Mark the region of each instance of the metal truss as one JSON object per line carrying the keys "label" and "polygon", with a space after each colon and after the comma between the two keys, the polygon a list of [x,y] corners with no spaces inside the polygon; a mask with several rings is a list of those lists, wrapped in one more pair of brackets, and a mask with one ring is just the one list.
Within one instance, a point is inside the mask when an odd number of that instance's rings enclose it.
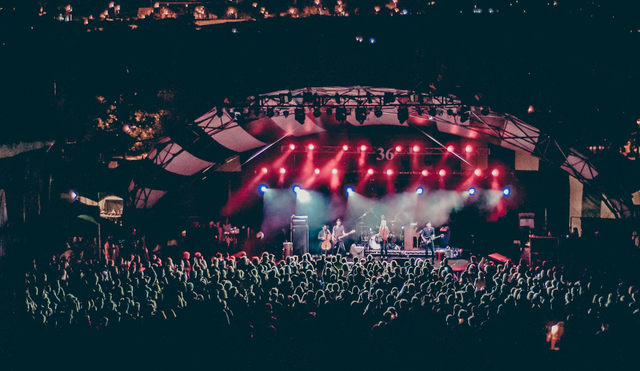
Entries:
{"label": "metal truss", "polygon": [[[312,150],[307,147],[309,146],[298,146],[293,150],[290,149],[289,145],[283,145],[280,152],[300,153],[307,153],[309,152],[334,154],[338,153],[351,154],[376,154],[377,152],[369,148],[362,152],[358,146],[349,146],[349,150],[344,150],[343,146],[317,146]],[[421,147],[418,151],[414,151],[412,147],[408,147],[406,152],[394,152],[394,156],[411,155],[443,155],[450,154],[447,148],[439,147]],[[489,150],[488,148],[475,148],[471,155],[488,154]]]}
{"label": "metal truss", "polygon": [[243,114],[249,114],[252,109],[256,115],[264,109],[280,111],[291,110],[298,108],[366,108],[371,110],[384,107],[405,108],[411,108],[415,111],[436,109],[460,112],[464,108],[461,101],[453,95],[439,95],[407,91],[358,87],[343,89],[334,88],[322,89],[311,88],[292,91],[283,91],[250,97],[243,101],[223,104],[217,107],[218,110],[234,113],[239,112]]}

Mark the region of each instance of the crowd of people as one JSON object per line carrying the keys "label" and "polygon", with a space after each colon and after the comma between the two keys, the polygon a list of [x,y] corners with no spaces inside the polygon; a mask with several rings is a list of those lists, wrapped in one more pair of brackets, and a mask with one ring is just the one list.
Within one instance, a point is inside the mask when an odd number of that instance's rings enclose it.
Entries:
{"label": "crowd of people", "polygon": [[[157,255],[143,247],[144,253],[117,256],[73,254],[66,252],[43,261],[34,260],[25,278],[25,309],[28,334],[44,357],[24,361],[37,362],[71,354],[79,366],[93,362],[95,367],[179,366],[187,363],[194,366],[223,365],[234,369],[274,367],[351,368],[366,365],[379,368],[428,364],[436,368],[495,368],[500,359],[522,362],[520,369],[533,365],[551,367],[577,363],[610,362],[610,367],[626,367],[627,357],[639,343],[640,306],[637,287],[579,270],[571,271],[546,263],[534,268],[521,263],[496,264],[484,258],[472,257],[464,271],[454,272],[447,259],[436,261],[411,258],[403,260],[349,259],[340,255],[313,258],[310,254],[279,260],[269,252],[252,258],[244,254],[207,257],[186,251],[179,257]],[[70,245],[81,245],[83,241],[73,240]]]}

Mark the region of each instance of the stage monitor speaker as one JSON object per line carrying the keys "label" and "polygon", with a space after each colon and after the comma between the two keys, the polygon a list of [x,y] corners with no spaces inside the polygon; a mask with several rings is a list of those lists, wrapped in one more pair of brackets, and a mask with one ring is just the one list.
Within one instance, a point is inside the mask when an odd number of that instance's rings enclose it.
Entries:
{"label": "stage monitor speaker", "polygon": [[293,244],[293,251],[294,255],[302,256],[304,254],[309,252],[309,235],[308,216],[297,216],[293,215],[291,221],[291,240]]}
{"label": "stage monitor speaker", "polygon": [[529,242],[530,249],[532,254],[539,253],[557,253],[559,244],[559,237],[541,236],[530,236]]}
{"label": "stage monitor speaker", "polygon": [[529,243],[529,249],[525,249],[526,259],[531,267],[534,267],[542,264],[542,262],[547,261],[557,262],[558,260],[559,237],[541,236],[530,236]]}
{"label": "stage monitor speaker", "polygon": [[404,226],[404,250],[412,250],[410,251],[418,250],[418,246],[419,244],[417,238],[419,238],[419,233],[416,231],[417,227],[417,223],[411,223],[410,226]]}

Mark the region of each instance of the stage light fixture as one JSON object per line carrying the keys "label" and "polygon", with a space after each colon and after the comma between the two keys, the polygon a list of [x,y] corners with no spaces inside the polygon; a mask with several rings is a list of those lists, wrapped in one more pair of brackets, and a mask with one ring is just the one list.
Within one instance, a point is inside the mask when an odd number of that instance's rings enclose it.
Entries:
{"label": "stage light fixture", "polygon": [[395,149],[396,152],[401,152],[403,148],[401,147],[403,146],[396,146]]}
{"label": "stage light fixture", "polygon": [[320,170],[316,168],[314,171],[315,174],[319,174],[320,172]]}
{"label": "stage light fixture", "polygon": [[261,170],[263,174],[266,174],[268,171],[269,170],[265,167],[264,166]]}
{"label": "stage light fixture", "polygon": [[447,111],[447,115],[450,116],[454,116],[455,114],[453,110],[454,109],[448,109]]}
{"label": "stage light fixture", "polygon": [[259,192],[262,194],[264,194],[268,188],[266,185],[260,185],[259,188]]}
{"label": "stage light fixture", "polygon": [[333,109],[331,107],[327,107],[325,111],[328,116],[331,116],[333,113]]}
{"label": "stage light fixture", "polygon": [[447,147],[447,151],[450,152],[454,152],[455,149],[454,146],[450,145],[448,146]]}
{"label": "stage light fixture", "polygon": [[334,174],[334,175],[338,173],[338,170],[334,168],[333,170],[332,168],[332,174]]}
{"label": "stage light fixture", "polygon": [[309,144],[308,147],[309,150],[313,150],[315,149],[315,145],[313,144]]}
{"label": "stage light fixture", "polygon": [[280,94],[279,96],[281,104],[282,103],[288,103],[290,102],[292,98],[292,94],[290,92],[285,94]]}
{"label": "stage light fixture", "polygon": [[335,93],[334,98],[335,102],[338,104],[342,103],[341,102],[341,98],[339,94],[340,93]]}
{"label": "stage light fixture", "polygon": [[366,119],[367,115],[367,113],[366,108],[362,107],[358,107],[355,111],[356,120],[361,124],[363,124]]}
{"label": "stage light fixture", "polygon": [[433,107],[430,107],[428,112],[430,116],[435,117],[437,114],[438,113],[436,108],[432,106]]}
{"label": "stage light fixture", "polygon": [[395,102],[395,97],[393,92],[385,92],[383,97],[383,101],[385,104],[389,104]]}
{"label": "stage light fixture", "polygon": [[293,188],[293,192],[296,194],[298,194],[298,193],[301,189],[301,187],[297,185],[296,184]]}
{"label": "stage light fixture", "polygon": [[376,118],[380,118],[383,114],[382,109],[381,107],[376,107],[374,110],[374,114]]}
{"label": "stage light fixture", "polygon": [[416,194],[418,195],[422,195],[424,192],[424,188],[422,187],[418,187],[416,190]]}
{"label": "stage light fixture", "polygon": [[415,144],[412,148],[413,152],[416,153],[420,151],[420,147],[416,145]]}
{"label": "stage light fixture", "polygon": [[474,196],[476,193],[476,189],[474,187],[470,187],[472,188],[469,188],[468,193],[470,196]]}
{"label": "stage light fixture", "polygon": [[422,170],[421,174],[423,175],[421,176],[428,176],[429,172],[426,170]]}
{"label": "stage light fixture", "polygon": [[313,116],[316,118],[319,118],[321,116],[321,112],[319,108],[314,108],[313,112]]}
{"label": "stage light fixture", "polygon": [[289,147],[290,150],[295,150],[296,147],[295,144],[290,144]]}
{"label": "stage light fixture", "polygon": [[296,121],[300,123],[300,124],[304,124],[306,116],[305,117],[305,112],[304,108],[296,108],[294,112],[295,112],[295,117]]}
{"label": "stage light fixture", "polygon": [[422,116],[423,115],[423,111],[419,106],[416,110],[416,112],[418,116]]}
{"label": "stage light fixture", "polygon": [[511,192],[510,187],[505,187],[503,190],[503,194],[506,198],[507,197],[509,196]]}
{"label": "stage light fixture", "polygon": [[336,120],[337,120],[342,123],[342,122],[346,121],[347,114],[346,109],[347,108],[341,107],[340,107],[336,109]]}
{"label": "stage light fixture", "polygon": [[471,153],[473,151],[473,147],[471,145],[467,145],[465,148],[465,152],[467,153]]}
{"label": "stage light fixture", "polygon": [[347,187],[346,189],[346,193],[349,195],[353,194],[354,192],[354,191],[353,187]]}
{"label": "stage light fixture", "polygon": [[275,113],[273,108],[268,108],[267,111],[267,117],[271,118],[274,117]]}
{"label": "stage light fixture", "polygon": [[490,109],[488,107],[484,106],[481,109],[481,114],[485,116],[489,115],[490,111]]}
{"label": "stage light fixture", "polygon": [[279,170],[281,174],[285,174],[286,173],[286,169],[284,168],[280,168],[280,170]]}
{"label": "stage light fixture", "polygon": [[387,171],[386,169],[386,174],[390,176],[391,175],[393,175],[393,170],[389,169]]}
{"label": "stage light fixture", "polygon": [[475,169],[474,171],[474,175],[478,177],[480,177],[482,174],[482,170],[480,169]]}
{"label": "stage light fixture", "polygon": [[290,111],[286,110],[282,112],[282,115],[286,118],[288,118],[289,114],[289,112]]}
{"label": "stage light fixture", "polygon": [[440,177],[444,177],[446,175],[446,171],[444,169],[440,169],[438,173]]}
{"label": "stage light fixture", "polygon": [[360,147],[360,151],[363,152],[367,151],[367,146],[365,145],[361,145]]}
{"label": "stage light fixture", "polygon": [[494,169],[491,171],[491,175],[494,177],[497,177],[500,173],[498,169]]}
{"label": "stage light fixture", "polygon": [[216,109],[216,116],[218,117],[222,117],[224,114],[224,109],[220,107]]}
{"label": "stage light fixture", "polygon": [[469,120],[469,112],[462,112],[460,115],[460,122],[463,123],[464,123]]}
{"label": "stage light fixture", "polygon": [[296,194],[297,201],[301,202],[302,203],[307,203],[311,200],[311,196],[309,192],[305,190],[301,189],[300,188]]}
{"label": "stage light fixture", "polygon": [[400,107],[399,109],[398,107],[397,115],[398,121],[401,123],[403,123],[408,120],[409,116],[408,109],[407,107]]}
{"label": "stage light fixture", "polygon": [[69,195],[72,201],[76,201],[78,198],[78,194],[75,190],[71,190],[69,193]]}
{"label": "stage light fixture", "polygon": [[369,174],[367,175],[373,175],[374,171],[373,169],[368,169],[367,173]]}
{"label": "stage light fixture", "polygon": [[348,151],[349,147],[349,146],[345,144],[345,145],[342,146],[342,148],[344,151]]}

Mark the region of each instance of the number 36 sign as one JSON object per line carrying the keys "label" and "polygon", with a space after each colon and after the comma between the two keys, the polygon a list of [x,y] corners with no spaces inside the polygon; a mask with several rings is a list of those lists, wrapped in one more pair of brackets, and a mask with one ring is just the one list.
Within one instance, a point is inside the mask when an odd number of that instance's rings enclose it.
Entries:
{"label": "number 36 sign", "polygon": [[376,160],[379,161],[387,160],[389,161],[394,159],[395,155],[394,150],[393,148],[387,149],[381,147],[377,147],[379,148],[376,148]]}

